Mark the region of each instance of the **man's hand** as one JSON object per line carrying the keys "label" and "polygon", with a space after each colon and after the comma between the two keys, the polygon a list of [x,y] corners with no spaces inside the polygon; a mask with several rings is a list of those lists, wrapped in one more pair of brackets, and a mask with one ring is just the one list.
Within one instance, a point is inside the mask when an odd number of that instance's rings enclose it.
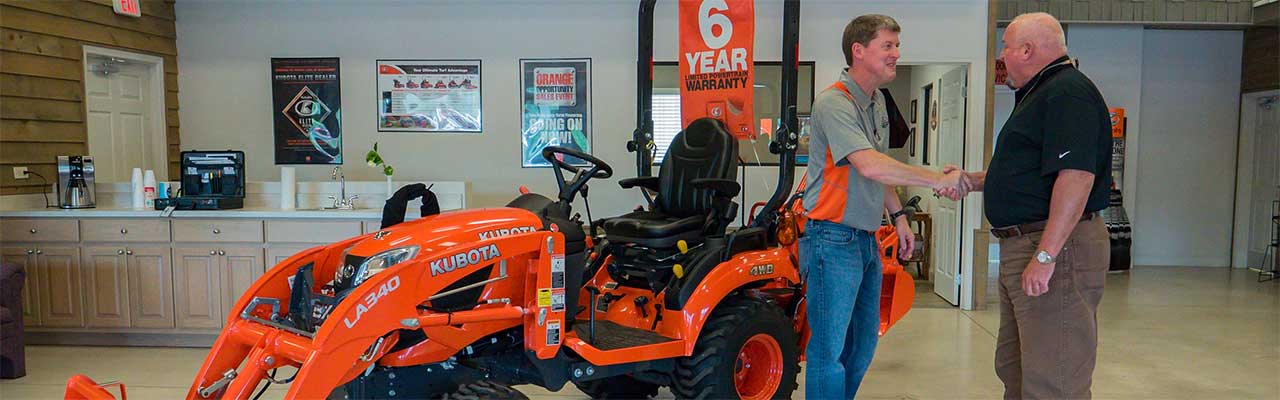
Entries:
{"label": "man's hand", "polygon": [[971,188],[971,184],[967,181],[966,176],[963,171],[957,169],[953,166],[949,166],[942,172],[945,174],[934,187],[935,195],[945,197],[952,200],[959,200],[965,196]]}
{"label": "man's hand", "polygon": [[904,217],[900,217],[894,222],[895,228],[899,237],[899,248],[898,255],[899,259],[906,260],[914,252],[915,246],[915,241],[914,234],[911,229],[908,220]]}
{"label": "man's hand", "polygon": [[1055,264],[1043,264],[1032,258],[1022,273],[1022,287],[1025,294],[1029,296],[1036,297],[1044,294],[1049,291],[1049,282],[1054,272]]}

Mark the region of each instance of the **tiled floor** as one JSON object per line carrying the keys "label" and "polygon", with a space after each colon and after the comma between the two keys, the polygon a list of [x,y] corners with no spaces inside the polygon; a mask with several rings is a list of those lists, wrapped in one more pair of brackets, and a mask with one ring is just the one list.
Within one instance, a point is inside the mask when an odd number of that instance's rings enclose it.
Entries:
{"label": "tiled floor", "polygon": [[[1280,399],[1280,282],[1256,283],[1254,273],[1203,268],[1139,268],[1129,273],[1110,275],[1100,314],[1101,332],[1098,367],[1095,374],[1094,395],[1101,399]],[[915,308],[884,337],[859,397],[870,399],[996,399],[1003,390],[991,366],[999,313],[993,309],[971,312],[942,308]],[[131,399],[181,399],[206,349],[180,349],[28,346],[28,377],[0,383],[0,399],[59,399],[65,379],[74,373],[83,373],[100,380],[126,381]],[[518,387],[534,399],[585,398],[570,385],[556,394],[527,385]],[[281,398],[285,391],[274,388],[263,398]],[[661,398],[672,398],[669,392],[663,391]],[[793,397],[804,398],[802,390]]]}

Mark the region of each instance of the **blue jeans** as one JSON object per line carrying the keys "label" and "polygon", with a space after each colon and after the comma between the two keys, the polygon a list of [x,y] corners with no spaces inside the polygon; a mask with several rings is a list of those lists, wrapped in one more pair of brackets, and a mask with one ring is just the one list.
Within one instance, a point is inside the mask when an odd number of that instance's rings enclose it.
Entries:
{"label": "blue jeans", "polygon": [[806,350],[806,398],[819,399],[853,399],[873,357],[878,338],[879,319],[879,302],[883,272],[874,235],[870,232],[826,221],[809,220],[800,241],[800,275],[807,285],[807,313],[811,337]]}

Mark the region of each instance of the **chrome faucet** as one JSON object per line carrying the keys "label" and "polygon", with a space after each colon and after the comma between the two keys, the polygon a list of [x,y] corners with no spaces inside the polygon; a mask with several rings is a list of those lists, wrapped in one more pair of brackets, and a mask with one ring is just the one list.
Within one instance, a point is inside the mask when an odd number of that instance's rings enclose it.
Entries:
{"label": "chrome faucet", "polygon": [[354,202],[358,197],[358,195],[354,195],[347,197],[345,189],[345,175],[343,174],[341,166],[335,166],[330,177],[334,180],[339,181],[340,187],[340,191],[338,196],[328,196],[329,200],[333,200],[333,204],[329,209],[342,209],[349,210],[354,209]]}

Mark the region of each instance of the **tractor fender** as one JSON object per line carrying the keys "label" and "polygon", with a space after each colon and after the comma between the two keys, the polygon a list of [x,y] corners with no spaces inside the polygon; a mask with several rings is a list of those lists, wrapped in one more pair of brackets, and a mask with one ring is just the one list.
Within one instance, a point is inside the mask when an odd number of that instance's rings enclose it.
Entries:
{"label": "tractor fender", "polygon": [[692,355],[698,336],[707,320],[715,309],[724,299],[745,286],[760,282],[769,282],[781,280],[789,284],[799,282],[799,273],[787,250],[782,248],[773,248],[765,250],[742,252],[717,265],[703,277],[681,311],[680,337],[684,338],[686,355]]}

